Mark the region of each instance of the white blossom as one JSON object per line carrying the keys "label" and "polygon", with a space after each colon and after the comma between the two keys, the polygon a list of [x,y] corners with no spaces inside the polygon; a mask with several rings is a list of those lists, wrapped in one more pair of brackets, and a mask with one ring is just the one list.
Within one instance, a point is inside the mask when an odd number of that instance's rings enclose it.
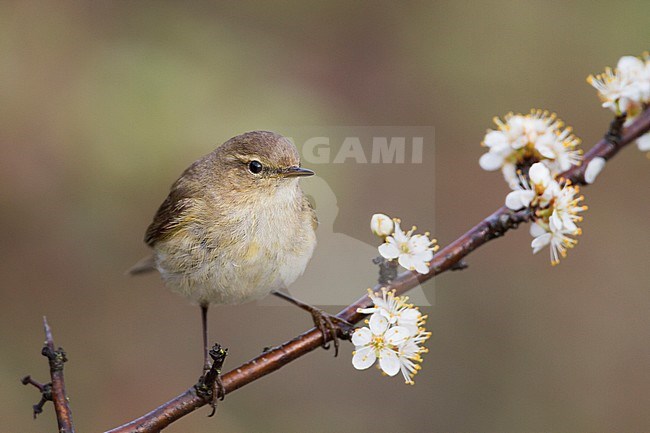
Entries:
{"label": "white blossom", "polygon": [[431,333],[424,330],[424,328],[419,328],[418,333],[401,344],[398,349],[398,357],[400,361],[400,368],[406,384],[414,384],[413,378],[421,368],[420,364],[422,361],[421,354],[429,352],[426,347],[421,346],[431,335]]}
{"label": "white blossom", "polygon": [[553,183],[557,185],[551,198],[542,206],[536,206],[534,214],[534,221],[531,226],[530,233],[534,238],[531,244],[534,254],[548,245],[550,251],[550,256],[552,265],[558,264],[561,258],[565,257],[567,250],[577,244],[577,240],[573,236],[581,235],[581,230],[576,223],[582,221],[582,216],[578,215],[588,207],[578,204],[583,200],[583,196],[577,196],[580,188],[572,185],[567,181],[561,188],[554,179]]}
{"label": "white blossom", "polygon": [[395,297],[395,291],[389,291],[385,288],[381,288],[381,293],[375,293],[369,288],[368,295],[373,302],[374,306],[369,308],[359,309],[357,311],[364,314],[372,314],[377,313],[386,318],[391,325],[396,324],[404,327],[408,329],[410,335],[416,335],[419,324],[422,318],[420,311],[411,304],[407,303],[409,297]]}
{"label": "white blossom", "polygon": [[576,197],[579,192],[579,188],[567,182],[554,199],[552,206],[552,212],[549,218],[549,226],[551,230],[557,232],[565,230],[572,233],[577,232],[578,228],[575,223],[582,221],[582,217],[578,214],[583,211],[587,210],[587,207],[579,204],[584,198],[582,196]]}
{"label": "white blossom", "polygon": [[540,110],[533,110],[527,115],[508,113],[502,121],[498,117],[494,119],[497,129],[488,131],[482,145],[488,148],[488,152],[480,157],[479,163],[482,168],[488,171],[501,170],[508,183],[513,189],[518,182],[516,173],[519,168],[532,162],[541,161],[548,166],[554,175],[567,170],[572,166],[580,164],[582,152],[576,148],[580,143],[579,139],[573,135],[570,128],[563,128],[564,124],[555,114]]}
{"label": "white blossom", "polygon": [[650,97],[650,59],[646,53],[643,60],[635,56],[624,56],[620,58],[616,68],[621,75],[630,83],[628,90],[628,96],[638,103],[647,102]]}
{"label": "white blossom", "polygon": [[[590,75],[586,80],[598,91],[598,95],[602,102],[602,106],[611,110],[618,115],[626,114],[626,125],[632,122],[650,102],[650,54],[646,52],[641,58],[633,56],[622,56],[614,69],[607,67],[603,73],[596,75]],[[641,151],[650,151],[650,136],[647,134],[637,139],[637,145]]]}
{"label": "white blossom", "polygon": [[415,227],[405,233],[401,228],[397,219],[394,224],[394,234],[386,237],[386,242],[378,248],[380,255],[389,260],[398,259],[398,263],[406,269],[420,273],[425,274],[429,272],[429,263],[433,257],[433,253],[439,248],[435,244],[435,240],[429,240],[428,233],[423,235],[417,234],[413,234]]}
{"label": "white blossom", "polygon": [[640,94],[637,89],[627,76],[616,70],[610,68],[606,68],[604,73],[595,76],[591,74],[588,78],[588,82],[597,90],[602,103],[602,107],[607,108],[619,115],[627,112],[636,111]]}
{"label": "white blossom", "polygon": [[355,349],[352,362],[355,368],[361,370],[366,369],[373,365],[377,359],[381,369],[390,376],[396,375],[400,370],[400,362],[395,349],[396,347],[405,342],[409,335],[408,329],[398,326],[389,326],[388,320],[380,314],[372,314],[368,323],[368,327],[359,328],[353,333],[352,342],[355,346]]}
{"label": "white blossom", "polygon": [[569,170],[573,166],[580,165],[582,160],[582,151],[576,148],[580,144],[580,140],[571,133],[572,129],[569,127],[554,134],[548,133],[539,138],[536,144],[536,150],[545,158],[541,161],[550,168],[556,174]]}
{"label": "white blossom", "polygon": [[560,257],[565,257],[567,249],[573,247],[578,241],[570,236],[578,236],[581,232],[576,223],[583,221],[580,213],[588,208],[579,203],[584,199],[579,195],[579,188],[564,180],[559,181],[553,178],[549,169],[542,163],[535,163],[529,168],[528,178],[519,173],[519,181],[516,189],[508,194],[505,201],[507,207],[512,210],[530,208],[533,221],[531,228],[531,234],[534,238],[531,244],[534,254],[549,245],[552,265],[559,263]]}
{"label": "white blossom", "polygon": [[505,201],[506,206],[510,209],[515,211],[524,208],[528,207],[536,195],[535,191],[532,188],[528,182],[526,181],[523,186],[517,185],[516,189],[507,195]]}
{"label": "white blossom", "polygon": [[365,314],[372,313],[366,322],[368,326],[359,328],[352,334],[352,342],[355,346],[352,362],[355,368],[361,370],[367,369],[378,361],[378,366],[386,375],[394,376],[401,372],[407,384],[413,384],[413,378],[419,370],[422,359],[421,354],[428,351],[422,344],[432,335],[424,329],[426,318],[417,308],[407,303],[407,297],[395,297],[395,292],[382,288],[381,293],[374,293],[369,288],[369,295],[374,307],[363,309],[357,311]]}
{"label": "white blossom", "polygon": [[567,249],[572,248],[577,244],[577,240],[568,236],[580,234],[579,228],[576,232],[564,228],[556,231],[550,230],[550,227],[544,227],[536,222],[531,225],[530,233],[534,238],[531,245],[535,254],[545,247],[549,245],[550,252],[551,264],[556,266],[559,262],[561,257],[566,257]]}
{"label": "white blossom", "polygon": [[505,205],[512,210],[518,210],[532,205],[545,206],[560,190],[559,186],[552,176],[550,171],[547,166],[542,163],[536,163],[531,166],[528,175],[530,180],[528,180],[520,174],[519,181],[515,187],[514,191],[510,192],[506,197]]}

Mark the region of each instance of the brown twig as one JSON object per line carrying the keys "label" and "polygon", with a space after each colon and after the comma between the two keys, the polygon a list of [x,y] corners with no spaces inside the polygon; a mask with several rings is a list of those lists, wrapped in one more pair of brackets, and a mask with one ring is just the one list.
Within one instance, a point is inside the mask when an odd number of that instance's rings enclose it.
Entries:
{"label": "brown twig", "polygon": [[35,417],[42,412],[43,405],[48,401],[53,401],[59,429],[60,433],[74,433],[74,426],[72,420],[72,416],[66,393],[63,370],[64,364],[67,360],[65,351],[61,348],[55,349],[52,333],[46,318],[47,317],[43,317],[43,321],[45,336],[45,343],[42,351],[42,355],[48,358],[50,370],[51,382],[46,384],[42,384],[34,380],[29,375],[23,378],[22,383],[26,385],[30,384],[36,387],[41,393],[41,400],[33,408]]}
{"label": "brown twig", "polygon": [[[408,271],[400,274],[386,287],[390,290],[395,290],[398,295],[402,294],[420,283],[448,270],[458,269],[463,258],[482,245],[505,234],[509,230],[531,219],[527,210],[514,212],[504,206],[500,208],[453,242],[440,250],[432,260],[429,273],[423,275]],[[252,360],[223,375],[222,379],[225,393],[230,393],[254,381],[279,369],[290,362],[320,347],[329,338],[314,328],[277,347],[268,350]],[[140,418],[109,431],[108,433],[147,432],[157,432],[183,416],[206,404],[205,400],[196,394],[194,386],[180,395]],[[582,165],[571,169],[561,175],[566,179],[571,180],[573,184],[585,184],[584,173],[589,162],[595,157],[612,158],[623,147],[650,130],[650,110],[645,110],[630,126],[623,130],[620,140],[612,140],[610,133],[585,154]],[[370,306],[371,302],[367,294],[337,314],[338,317],[351,323],[357,323],[365,316],[356,310]],[[382,285],[377,285],[374,290],[379,290]],[[611,130],[617,125],[613,123]]]}

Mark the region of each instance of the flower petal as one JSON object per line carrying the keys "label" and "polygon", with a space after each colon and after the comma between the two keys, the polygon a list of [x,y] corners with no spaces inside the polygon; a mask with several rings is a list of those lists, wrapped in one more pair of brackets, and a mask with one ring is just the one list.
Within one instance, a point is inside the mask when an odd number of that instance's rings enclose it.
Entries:
{"label": "flower petal", "polygon": [[533,253],[535,253],[539,252],[539,251],[550,243],[552,239],[552,234],[550,233],[546,233],[536,238],[531,242],[531,246],[533,249]]}
{"label": "flower petal", "polygon": [[393,323],[395,322],[397,318],[391,315],[391,311],[385,308],[380,308],[378,312],[378,313],[388,320],[389,324]]}
{"label": "flower petal", "polygon": [[570,216],[571,215],[565,214],[562,218],[562,224],[564,229],[570,232],[574,232],[579,229]]}
{"label": "flower petal", "polygon": [[431,242],[427,236],[423,235],[415,235],[411,237],[408,243],[410,250],[414,252],[422,252],[427,250],[431,246]]}
{"label": "flower petal", "polygon": [[363,346],[367,345],[371,342],[372,338],[372,333],[369,328],[363,327],[355,330],[352,336],[352,343],[356,346]]}
{"label": "flower petal", "polygon": [[359,370],[363,370],[368,368],[373,365],[376,359],[376,355],[374,349],[370,346],[366,346],[355,351],[352,361],[353,367]]}
{"label": "flower petal", "polygon": [[552,180],[549,169],[542,163],[535,163],[530,167],[529,172],[529,176],[532,182],[536,184],[544,185],[545,186]]}
{"label": "flower petal", "polygon": [[531,236],[535,237],[535,238],[547,233],[547,230],[545,229],[540,225],[536,222],[533,222],[530,227],[530,232]]}
{"label": "flower petal", "polygon": [[427,251],[420,252],[413,254],[411,254],[414,261],[417,262],[421,262],[423,263],[431,261],[433,258],[434,253],[430,250],[425,250]]}
{"label": "flower petal", "polygon": [[400,256],[400,252],[396,245],[391,242],[389,243],[385,243],[379,246],[378,250],[381,256],[387,259],[391,260]]}
{"label": "flower petal", "polygon": [[499,169],[502,165],[505,159],[501,156],[491,152],[489,152],[483,155],[482,155],[479,161],[479,164],[481,168],[487,171],[493,171]]}
{"label": "flower petal", "polygon": [[637,57],[633,56],[624,56],[619,59],[617,66],[617,68],[622,74],[629,75],[634,75],[643,71],[645,65],[643,61]]}
{"label": "flower petal", "polygon": [[398,261],[401,266],[406,269],[411,270],[415,270],[415,262],[413,256],[409,254],[401,254]]}
{"label": "flower petal", "polygon": [[549,132],[545,134],[538,138],[535,144],[535,148],[543,157],[551,159],[555,159],[556,155],[553,146],[557,137],[556,135],[549,131]]}
{"label": "flower petal", "polygon": [[512,190],[516,189],[519,184],[519,178],[518,178],[516,165],[511,163],[505,163],[502,168],[502,173],[504,178]]}
{"label": "flower petal", "polygon": [[492,148],[494,147],[499,150],[503,150],[509,147],[507,138],[504,133],[500,131],[496,131],[492,130],[487,133],[484,138],[484,144],[488,147]]}
{"label": "flower petal", "polygon": [[424,261],[416,261],[414,264],[415,269],[418,273],[422,274],[426,274],[429,272],[429,268]]}
{"label": "flower petal", "polygon": [[385,341],[389,344],[395,346],[402,344],[410,335],[409,331],[406,327],[398,326],[394,326],[386,331],[385,336]]}
{"label": "flower petal", "polygon": [[563,227],[563,222],[562,220],[556,211],[554,211],[549,219],[549,226],[552,232],[553,231],[558,231],[562,229]]}
{"label": "flower petal", "polygon": [[535,192],[531,190],[518,190],[510,192],[506,197],[505,203],[508,208],[512,210],[518,210],[528,206],[535,196]]}
{"label": "flower petal", "polygon": [[409,238],[405,232],[401,229],[400,224],[399,222],[395,222],[394,227],[393,241],[396,247],[399,247],[399,243],[400,244],[404,242],[407,242]]}
{"label": "flower petal", "polygon": [[400,314],[399,318],[399,322],[402,323],[416,322],[420,319],[421,315],[421,313],[418,309],[414,308],[408,308],[403,310]]}
{"label": "flower petal", "polygon": [[391,376],[395,376],[400,370],[400,363],[399,359],[397,355],[393,350],[389,349],[382,349],[380,353],[380,357],[379,362],[380,367],[387,375]]}
{"label": "flower petal", "polygon": [[410,358],[414,356],[420,352],[420,347],[412,340],[407,340],[405,343],[400,346],[400,352],[404,358]]}
{"label": "flower petal", "polygon": [[402,326],[407,329],[410,337],[416,336],[420,331],[420,327],[415,323],[405,323],[407,324],[403,324],[399,325]]}
{"label": "flower petal", "polygon": [[369,323],[369,328],[373,334],[378,336],[383,335],[386,331],[389,325],[388,321],[381,313],[376,313],[370,316]]}

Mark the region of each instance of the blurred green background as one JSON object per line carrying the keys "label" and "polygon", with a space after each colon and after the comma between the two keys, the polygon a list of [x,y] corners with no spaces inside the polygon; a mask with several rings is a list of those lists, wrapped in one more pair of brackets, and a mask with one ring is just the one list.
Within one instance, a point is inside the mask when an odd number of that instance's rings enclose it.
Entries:
{"label": "blurred green background", "polygon": [[[0,4],[0,201],[1,205],[0,422],[5,432],[50,432],[56,427],[51,404],[35,422],[30,415],[38,393],[18,383],[25,373],[46,380],[46,360],[39,355],[42,341],[41,317],[47,314],[57,342],[69,352],[66,380],[78,431],[103,431],[142,414],[194,384],[201,370],[199,309],[163,288],[158,276],[129,279],[122,272],[147,253],[141,237],[172,182],[187,165],[228,138],[244,131],[288,125],[428,125],[436,127],[435,164],[422,184],[435,177],[435,190],[425,197],[400,185],[399,170],[390,167],[379,195],[363,171],[328,165],[322,169],[336,194],[340,211],[333,229],[369,243],[375,242],[367,228],[370,214],[381,210],[434,231],[443,246],[501,205],[507,189],[499,174],[479,170],[480,142],[493,116],[538,107],[556,111],[589,146],[603,135],[611,118],[584,79],[625,54],[640,54],[648,45],[649,2],[348,2],[59,2],[5,1]],[[337,360],[321,349],[227,397],[212,420],[205,408],[164,430],[171,432],[349,432],[431,432],[650,431],[650,299],[648,270],[649,160],[635,148],[628,148],[612,161],[594,186],[584,190],[588,206],[580,243],[558,267],[549,266],[547,252],[531,255],[527,230],[518,230],[470,255],[468,271],[445,274],[435,281],[435,305],[425,309],[433,336],[415,387],[351,368],[349,343]],[[211,310],[211,336],[232,350],[226,367],[233,367],[258,354],[263,347],[283,342],[309,326],[309,317],[297,310],[252,304]],[[350,287],[351,302],[366,288]]]}

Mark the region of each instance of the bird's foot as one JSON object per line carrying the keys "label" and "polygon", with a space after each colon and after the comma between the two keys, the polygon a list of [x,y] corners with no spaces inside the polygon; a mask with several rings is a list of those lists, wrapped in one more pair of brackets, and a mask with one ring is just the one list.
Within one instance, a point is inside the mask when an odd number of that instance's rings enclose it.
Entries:
{"label": "bird's foot", "polygon": [[333,342],[335,351],[334,356],[338,355],[340,339],[349,340],[354,329],[354,325],[336,316],[330,314],[318,308],[302,302],[284,293],[277,291],[272,291],[273,294],[295,305],[311,314],[315,327],[323,334],[323,342],[322,346],[325,350],[330,348],[329,339]]}
{"label": "bird's foot", "polygon": [[349,340],[355,326],[346,321],[315,307],[311,307],[309,311],[312,316],[315,326],[323,335],[323,342],[322,347],[327,350],[331,347],[326,337],[329,335],[334,345],[334,356],[336,357],[338,354],[340,343],[339,339]]}
{"label": "bird's foot", "polygon": [[211,417],[215,414],[218,400],[223,400],[226,394],[224,385],[221,378],[221,369],[228,353],[228,349],[222,348],[219,344],[215,344],[209,352],[212,361],[212,365],[204,365],[204,372],[195,387],[197,394],[201,397],[211,406],[212,411],[207,417]]}

